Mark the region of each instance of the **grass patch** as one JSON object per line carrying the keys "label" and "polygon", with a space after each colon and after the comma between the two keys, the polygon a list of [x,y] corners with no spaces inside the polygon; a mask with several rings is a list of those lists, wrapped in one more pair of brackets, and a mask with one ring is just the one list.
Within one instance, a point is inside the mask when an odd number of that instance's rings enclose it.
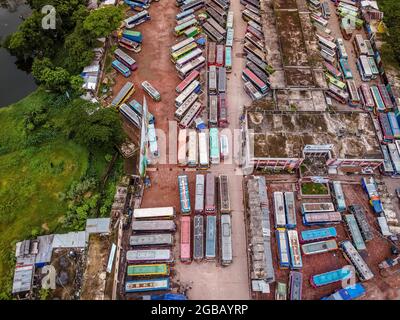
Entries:
{"label": "grass patch", "polygon": [[301,184],[301,188],[302,194],[307,195],[326,195],[330,193],[326,184],[318,183],[306,182],[308,183],[303,183]]}

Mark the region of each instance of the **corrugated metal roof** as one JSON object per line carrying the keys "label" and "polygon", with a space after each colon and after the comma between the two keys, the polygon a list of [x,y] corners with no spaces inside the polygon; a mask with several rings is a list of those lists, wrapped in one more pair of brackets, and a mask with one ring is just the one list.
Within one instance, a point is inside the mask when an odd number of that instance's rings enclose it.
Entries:
{"label": "corrugated metal roof", "polygon": [[53,249],[60,248],[81,248],[86,247],[86,232],[84,231],[81,231],[77,232],[72,232],[65,234],[55,234],[54,236],[53,245]]}
{"label": "corrugated metal roof", "polygon": [[17,258],[16,266],[14,274],[12,294],[26,292],[31,290],[34,267],[35,256],[33,255],[31,256],[26,256],[22,258]]}
{"label": "corrugated metal roof", "polygon": [[109,233],[110,219],[111,218],[98,218],[96,219],[87,219],[86,226],[86,232],[90,234],[93,233]]}
{"label": "corrugated metal roof", "polygon": [[43,235],[45,236],[40,236],[36,239],[39,241],[38,253],[36,257],[35,262],[36,264],[43,263],[49,263],[51,260],[53,245],[52,246],[53,243],[54,235]]}

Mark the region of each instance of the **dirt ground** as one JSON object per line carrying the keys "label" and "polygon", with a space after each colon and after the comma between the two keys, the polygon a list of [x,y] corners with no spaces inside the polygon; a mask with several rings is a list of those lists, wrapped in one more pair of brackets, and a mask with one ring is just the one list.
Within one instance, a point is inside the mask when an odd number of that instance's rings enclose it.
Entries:
{"label": "dirt ground", "polygon": [[[380,236],[380,232],[377,225],[376,219],[368,203],[367,197],[360,184],[343,184],[343,189],[347,205],[355,204],[359,204],[363,206],[367,213],[368,220],[374,231],[374,239],[367,243],[367,252],[362,255],[368,265],[374,274],[374,279],[364,283],[367,290],[367,295],[362,299],[392,299],[395,297],[400,298],[399,292],[400,286],[400,273],[385,278],[379,273],[378,264],[385,259],[391,256],[390,249],[390,244],[387,240]],[[329,252],[328,253],[318,254],[308,256],[302,255],[303,267],[301,271],[303,275],[303,288],[302,296],[304,300],[313,300],[318,299],[335,291],[341,288],[341,283],[336,283],[318,288],[311,287],[310,280],[313,275],[326,272],[340,268],[348,264],[340,250]],[[271,245],[276,281],[288,283],[289,275],[289,269],[279,269],[278,258],[278,250],[274,226],[273,229]],[[290,183],[271,183],[267,183],[267,188],[270,206],[270,210],[273,214],[273,191],[295,191],[295,185]],[[300,201],[296,198],[297,229],[298,233],[304,230],[314,229],[319,227],[307,227],[302,224],[300,206],[302,201],[310,203],[309,199]],[[333,225],[336,229],[339,236],[336,239],[338,243],[346,239],[351,239],[345,228],[344,223]],[[275,287],[274,283],[270,294],[259,294],[256,298],[269,300],[274,299]],[[272,227],[274,222],[272,213],[270,219]]]}
{"label": "dirt ground", "polygon": [[109,254],[110,250],[110,246],[109,237],[102,237],[98,235],[91,235],[89,241],[89,250],[87,256],[87,260],[86,269],[83,278],[83,283],[81,296],[81,300],[103,300],[105,291],[106,283],[106,271]]}

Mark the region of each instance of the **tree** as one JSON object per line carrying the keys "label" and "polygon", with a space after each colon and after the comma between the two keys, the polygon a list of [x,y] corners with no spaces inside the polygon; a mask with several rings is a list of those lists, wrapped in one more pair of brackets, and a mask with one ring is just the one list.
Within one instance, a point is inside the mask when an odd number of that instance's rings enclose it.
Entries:
{"label": "tree", "polygon": [[99,105],[77,99],[72,105],[68,111],[65,121],[64,129],[68,137],[73,139],[78,143],[87,146],[91,150],[99,149],[108,150],[112,149],[116,145],[118,145],[124,141],[125,137],[124,133],[122,129],[121,120],[118,113],[114,110],[109,108],[105,109],[99,107]]}
{"label": "tree", "polygon": [[84,83],[84,81],[82,77],[78,75],[74,76],[71,76],[70,81],[70,86],[76,95],[81,95],[85,92],[84,91],[82,87]]}
{"label": "tree", "polygon": [[59,92],[65,92],[69,88],[70,84],[70,74],[64,69],[60,67],[54,67],[49,58],[40,59],[36,58],[33,63],[32,68],[32,73],[35,78],[48,89]]}
{"label": "tree", "polygon": [[94,35],[94,38],[105,37],[111,34],[114,30],[118,28],[123,18],[123,11],[122,7],[108,6],[91,12],[85,20],[83,24],[83,28],[88,32]]}

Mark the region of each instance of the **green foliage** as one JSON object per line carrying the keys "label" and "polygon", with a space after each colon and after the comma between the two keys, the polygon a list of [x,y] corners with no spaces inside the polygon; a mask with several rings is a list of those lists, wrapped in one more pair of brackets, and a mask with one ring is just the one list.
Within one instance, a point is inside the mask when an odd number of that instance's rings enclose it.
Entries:
{"label": "green foliage", "polygon": [[110,6],[112,7],[104,7],[97,10],[91,11],[89,15],[85,20],[83,24],[83,28],[88,32],[92,33],[96,38],[100,37],[104,37],[110,35],[114,30],[118,28],[123,18],[123,11],[122,7]]}
{"label": "green foliage", "polygon": [[50,289],[46,289],[42,288],[39,291],[39,299],[42,300],[47,300],[50,296],[51,292]]}
{"label": "green foliage", "polygon": [[58,92],[65,92],[69,88],[70,84],[71,77],[67,70],[60,67],[55,67],[52,63],[48,58],[41,59],[35,58],[32,67],[32,73],[35,78],[47,89]]}

